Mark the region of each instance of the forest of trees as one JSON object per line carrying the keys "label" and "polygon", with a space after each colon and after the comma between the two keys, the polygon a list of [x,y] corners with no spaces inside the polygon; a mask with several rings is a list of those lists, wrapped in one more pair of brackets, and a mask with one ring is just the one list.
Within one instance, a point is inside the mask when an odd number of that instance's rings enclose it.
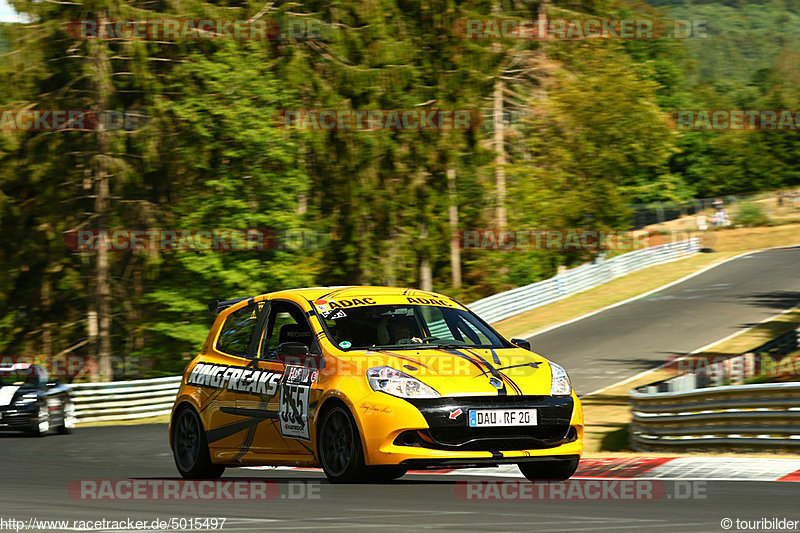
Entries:
{"label": "forest of trees", "polygon": [[[726,51],[758,36],[735,32],[735,22],[714,23],[715,4],[731,18],[741,9],[766,18],[761,28],[793,23],[799,2],[773,0],[766,9],[752,11],[749,2],[621,2],[600,0],[480,1],[405,0],[278,2],[167,0],[10,0],[29,23],[0,25],[0,109],[132,110],[150,118],[142,128],[81,131],[0,131],[0,354],[26,354],[122,354],[135,360],[142,376],[177,372],[204,340],[210,321],[207,302],[305,285],[386,284],[432,288],[468,301],[553,275],[560,265],[575,265],[590,257],[572,252],[459,250],[453,232],[474,228],[629,228],[631,204],[757,191],[800,184],[800,148],[796,132],[692,132],[671,130],[665,116],[678,108],[800,109],[797,39],[769,34],[768,45],[751,52],[757,63],[737,64],[742,54]],[[709,39],[547,41],[466,39],[453,28],[463,18],[665,17],[708,18]],[[85,228],[269,228],[279,237],[290,232],[327,236],[311,247],[283,243],[269,251],[72,251],[65,244],[65,234]],[[211,40],[80,39],[69,24],[76,19],[160,19],[167,18],[314,21],[322,30],[319,36],[288,35],[274,40]],[[274,120],[280,109],[415,109],[470,109],[484,118],[480,128],[460,131],[312,131],[278,128]]]}

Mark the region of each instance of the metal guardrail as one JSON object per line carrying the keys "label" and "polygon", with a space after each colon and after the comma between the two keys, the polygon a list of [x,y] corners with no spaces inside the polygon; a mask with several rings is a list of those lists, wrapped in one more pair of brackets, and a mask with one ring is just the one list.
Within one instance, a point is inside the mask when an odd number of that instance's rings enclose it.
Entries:
{"label": "metal guardrail", "polygon": [[79,423],[85,422],[138,419],[169,414],[181,382],[182,376],[169,377],[141,380],[97,383],[83,383],[71,385],[76,416]]}
{"label": "metal guardrail", "polygon": [[651,392],[654,385],[631,391],[633,419],[629,429],[633,448],[640,451],[668,451],[676,448],[698,450],[720,447],[731,449],[797,449],[800,445],[800,383],[770,383],[766,384],[733,385],[672,392]]}
{"label": "metal guardrail", "polygon": [[469,309],[478,314],[488,322],[493,323],[559,300],[579,292],[593,288],[625,275],[654,265],[666,263],[692,255],[700,250],[700,238],[693,238],[622,254],[611,259],[583,265],[566,271],[554,277],[484,298],[468,305]]}

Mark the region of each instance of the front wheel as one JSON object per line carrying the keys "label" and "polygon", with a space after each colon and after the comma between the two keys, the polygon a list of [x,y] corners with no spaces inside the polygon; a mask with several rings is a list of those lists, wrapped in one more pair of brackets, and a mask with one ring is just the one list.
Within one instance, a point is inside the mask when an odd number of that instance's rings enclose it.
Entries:
{"label": "front wheel", "polygon": [[32,419],[29,431],[30,434],[37,437],[41,437],[47,435],[50,430],[50,418],[48,406],[43,402],[38,404],[36,417]]}
{"label": "front wheel", "polygon": [[177,415],[173,425],[173,454],[176,465],[181,475],[187,479],[218,479],[225,470],[225,465],[218,465],[211,462],[207,441],[200,418],[194,409],[188,407],[181,410]]}
{"label": "front wheel", "polygon": [[535,462],[519,463],[518,466],[521,472],[528,480],[535,481],[563,481],[569,479],[576,471],[580,460],[576,458],[574,459],[539,462]]}
{"label": "front wheel", "polygon": [[325,411],[321,420],[318,444],[320,462],[327,478],[333,483],[352,483],[364,480],[366,476],[366,471],[360,437],[355,422],[347,409],[341,406],[337,405]]}

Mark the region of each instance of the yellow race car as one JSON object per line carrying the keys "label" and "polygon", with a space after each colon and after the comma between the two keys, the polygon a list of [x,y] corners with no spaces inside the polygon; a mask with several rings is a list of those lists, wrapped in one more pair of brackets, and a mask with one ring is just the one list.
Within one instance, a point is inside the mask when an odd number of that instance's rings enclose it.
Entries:
{"label": "yellow race car", "polygon": [[582,407],[563,368],[530,351],[530,344],[521,338],[508,341],[466,307],[450,297],[426,291],[389,287],[352,286],[296,289],[211,304],[211,311],[218,315],[199,355],[188,365],[171,414],[170,441],[178,471],[186,478],[218,478],[227,467],[258,465],[320,466],[332,483],[395,479],[412,469],[478,467],[514,463],[528,479],[567,479],[575,472],[582,452],[583,422]]}

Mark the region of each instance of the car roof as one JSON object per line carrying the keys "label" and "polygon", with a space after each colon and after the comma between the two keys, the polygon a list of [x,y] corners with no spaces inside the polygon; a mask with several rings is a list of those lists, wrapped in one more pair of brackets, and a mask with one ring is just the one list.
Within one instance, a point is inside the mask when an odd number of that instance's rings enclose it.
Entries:
{"label": "car roof", "polygon": [[0,372],[8,372],[20,370],[29,370],[33,368],[35,369],[39,367],[30,363],[13,363],[11,364],[4,364],[0,365]]}
{"label": "car roof", "polygon": [[430,291],[425,291],[417,289],[400,287],[356,285],[349,286],[323,287],[311,287],[292,289],[270,293],[262,296],[267,296],[271,299],[283,297],[293,294],[312,300],[329,298],[344,299],[351,297],[376,296],[424,296],[449,299],[449,297]]}

